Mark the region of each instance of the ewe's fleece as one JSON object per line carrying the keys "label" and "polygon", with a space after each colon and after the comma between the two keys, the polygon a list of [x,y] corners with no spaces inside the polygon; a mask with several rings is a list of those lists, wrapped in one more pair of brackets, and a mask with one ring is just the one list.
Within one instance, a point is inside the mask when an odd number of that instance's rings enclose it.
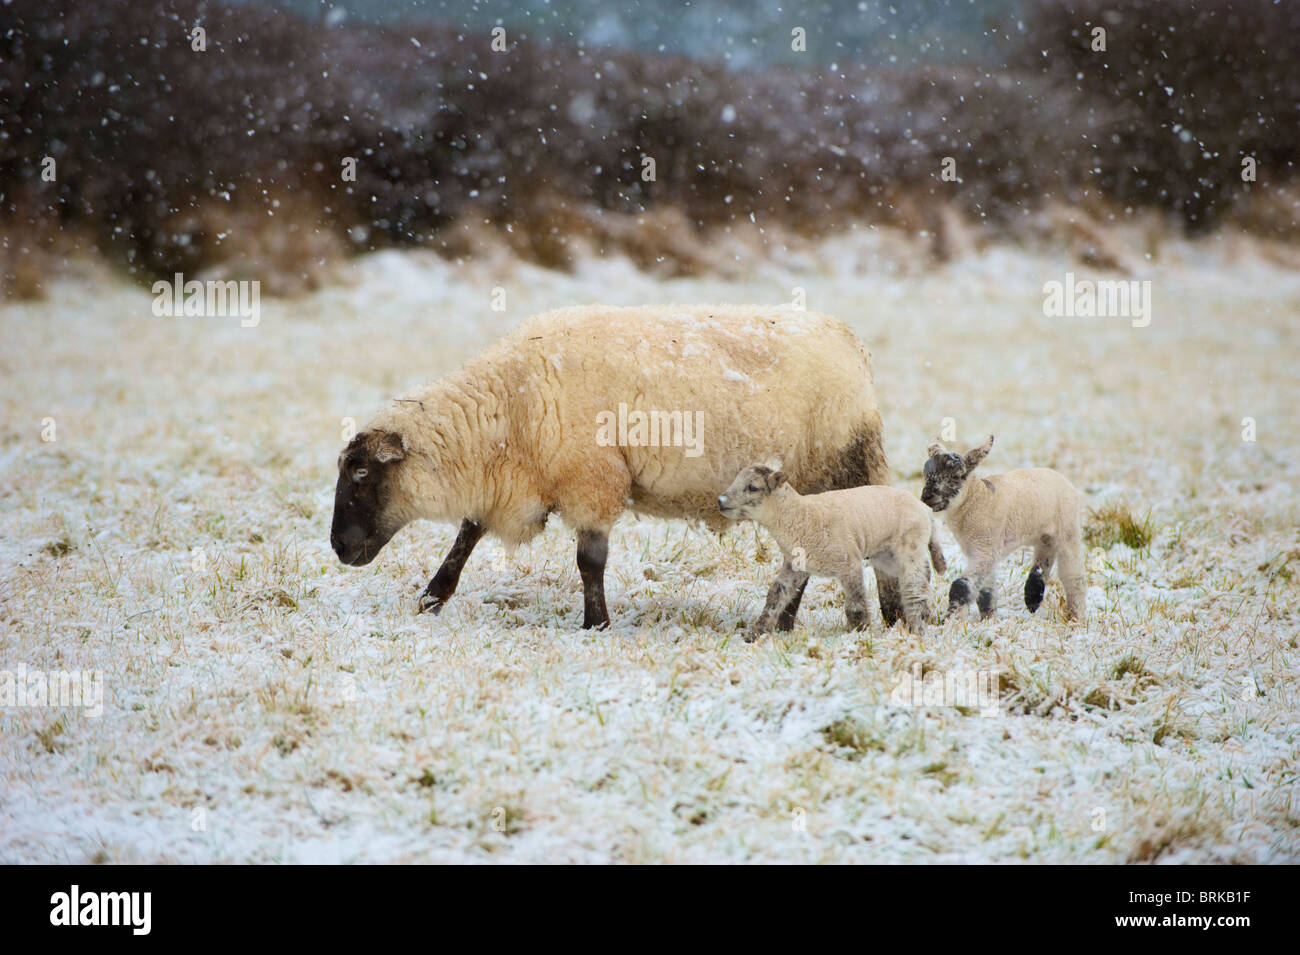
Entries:
{"label": "ewe's fleece", "polygon": [[[869,352],[845,324],[828,316],[784,306],[656,306],[652,307],[573,307],[536,315],[455,372],[389,404],[366,427],[400,434],[407,452],[427,466],[402,468],[388,505],[405,521],[420,518],[445,521],[471,517],[511,547],[534,537],[554,510],[573,527],[607,529],[626,508],[652,516],[697,520],[717,530],[727,524],[717,509],[717,497],[742,466],[775,452],[782,454],[791,480],[812,491],[888,481]],[[631,409],[703,413],[702,454],[689,457],[681,447],[602,446],[597,440],[598,415],[616,412],[621,402]]]}

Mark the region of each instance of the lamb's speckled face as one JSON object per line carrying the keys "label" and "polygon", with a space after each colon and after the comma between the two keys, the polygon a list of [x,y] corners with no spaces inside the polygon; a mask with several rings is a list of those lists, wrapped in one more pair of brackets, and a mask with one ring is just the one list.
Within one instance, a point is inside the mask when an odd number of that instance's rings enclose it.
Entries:
{"label": "lamb's speckled face", "polygon": [[960,492],[968,474],[961,456],[954,453],[944,451],[932,455],[926,462],[923,469],[925,483],[921,495],[921,501],[935,511],[940,512],[946,509]]}
{"label": "lamb's speckled face", "polygon": [[924,486],[920,497],[921,501],[937,513],[947,509],[960,494],[970,475],[991,449],[993,439],[991,435],[986,443],[963,455],[949,451],[936,441],[928,449],[929,456],[923,468]]}
{"label": "lamb's speckled face", "polygon": [[339,456],[339,473],[331,531],[331,545],[342,562],[352,566],[362,566],[369,563],[403,524],[388,515],[395,474],[403,465],[405,453],[400,435],[378,431],[366,431],[357,434]]}
{"label": "lamb's speckled face", "polygon": [[719,509],[724,516],[732,520],[754,519],[755,513],[772,493],[786,481],[786,474],[781,471],[779,462],[773,461],[766,465],[756,465],[742,469],[725,493],[718,498]]}

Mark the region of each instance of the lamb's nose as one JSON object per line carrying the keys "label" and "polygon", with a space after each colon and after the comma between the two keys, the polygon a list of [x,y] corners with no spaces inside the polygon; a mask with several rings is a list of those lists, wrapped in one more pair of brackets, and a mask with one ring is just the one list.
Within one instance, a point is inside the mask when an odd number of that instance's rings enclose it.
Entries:
{"label": "lamb's nose", "polygon": [[718,499],[718,503],[721,508],[725,508],[727,504],[727,499],[726,495],[721,495]]}

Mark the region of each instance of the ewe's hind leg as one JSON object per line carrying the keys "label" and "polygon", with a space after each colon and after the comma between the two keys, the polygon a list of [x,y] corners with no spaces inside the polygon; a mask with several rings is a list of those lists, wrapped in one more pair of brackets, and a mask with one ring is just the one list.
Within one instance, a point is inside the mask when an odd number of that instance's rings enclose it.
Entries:
{"label": "ewe's hind leg", "polygon": [[617,448],[603,448],[600,455],[588,454],[575,458],[556,483],[556,509],[570,526],[578,528],[576,560],[583,584],[584,600],[584,629],[608,627],[610,622],[605,600],[604,575],[608,551],[609,530],[623,509],[631,489],[631,478]]}
{"label": "ewe's hind leg", "polygon": [[427,586],[419,601],[419,612],[431,611],[435,614],[439,613],[443,605],[455,592],[462,569],[477,543],[485,533],[484,527],[466,518],[461,524],[456,540],[439,569]]}
{"label": "ewe's hind leg", "polygon": [[606,604],[603,583],[608,550],[608,531],[596,529],[587,529],[578,531],[576,559],[584,589],[584,616],[583,629],[606,628],[610,622]]}
{"label": "ewe's hind leg", "polygon": [[869,613],[866,590],[861,565],[855,565],[854,569],[846,571],[839,578],[845,592],[845,610],[848,629],[852,631],[868,630],[869,626]]}
{"label": "ewe's hind leg", "polygon": [[1046,579],[1049,575],[1055,559],[1055,542],[1045,534],[1035,547],[1033,564],[1025,586],[1024,596],[1026,608],[1034,614],[1041,604],[1045,593]]}
{"label": "ewe's hind leg", "polygon": [[769,590],[764,609],[757,620],[750,627],[745,636],[746,642],[752,642],[763,634],[770,631],[797,596],[801,595],[808,579],[807,572],[795,571],[790,562],[787,560]]}

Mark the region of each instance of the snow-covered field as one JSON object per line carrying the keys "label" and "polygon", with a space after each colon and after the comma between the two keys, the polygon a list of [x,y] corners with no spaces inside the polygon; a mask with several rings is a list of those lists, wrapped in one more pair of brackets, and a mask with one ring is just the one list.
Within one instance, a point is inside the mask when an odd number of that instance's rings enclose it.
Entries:
{"label": "snow-covered field", "polygon": [[[257,328],[230,318],[154,318],[149,293],[92,268],[61,281],[46,302],[4,307],[0,421],[0,669],[103,671],[103,712],[31,706],[0,709],[0,862],[322,862],[463,861],[1278,862],[1300,858],[1297,600],[1300,447],[1296,421],[1300,277],[1219,246],[1167,244],[1150,273],[1155,314],[1146,329],[1121,318],[1044,318],[1042,283],[1085,270],[1048,251],[999,250],[929,271],[863,237],[841,239],[741,279],[653,279],[618,261],[590,261],[570,276],[488,258],[460,268],[422,253],[382,253],[352,264],[340,284],[300,301],[264,301]],[[872,348],[895,482],[917,491],[924,447],[950,417],[962,448],[997,434],[986,473],[1032,464],[1058,467],[1087,493],[1089,507],[1150,521],[1150,546],[1115,543],[1116,522],[1092,516],[1088,627],[1068,629],[1057,582],[1035,618],[1020,599],[1028,557],[1004,563],[997,622],[952,622],[919,638],[897,629],[846,636],[838,584],[813,581],[797,632],[746,646],[739,631],[757,612],[779,556],[746,526],[720,539],[681,524],[625,520],[614,530],[607,583],[612,631],[580,632],[581,594],[570,534],[560,523],[513,556],[485,540],[441,617],[415,616],[415,600],[452,541],[453,527],[410,526],[366,569],[341,567],[327,541],[343,417],[363,423],[384,399],[452,368],[533,311],[576,302],[788,301],[798,285],[811,307],[845,318]],[[912,674],[962,677],[994,670],[1001,700],[993,717],[974,707],[890,703]],[[944,531],[951,570],[933,589],[938,606],[963,560]],[[506,312],[490,310],[494,287],[506,289]]]}

